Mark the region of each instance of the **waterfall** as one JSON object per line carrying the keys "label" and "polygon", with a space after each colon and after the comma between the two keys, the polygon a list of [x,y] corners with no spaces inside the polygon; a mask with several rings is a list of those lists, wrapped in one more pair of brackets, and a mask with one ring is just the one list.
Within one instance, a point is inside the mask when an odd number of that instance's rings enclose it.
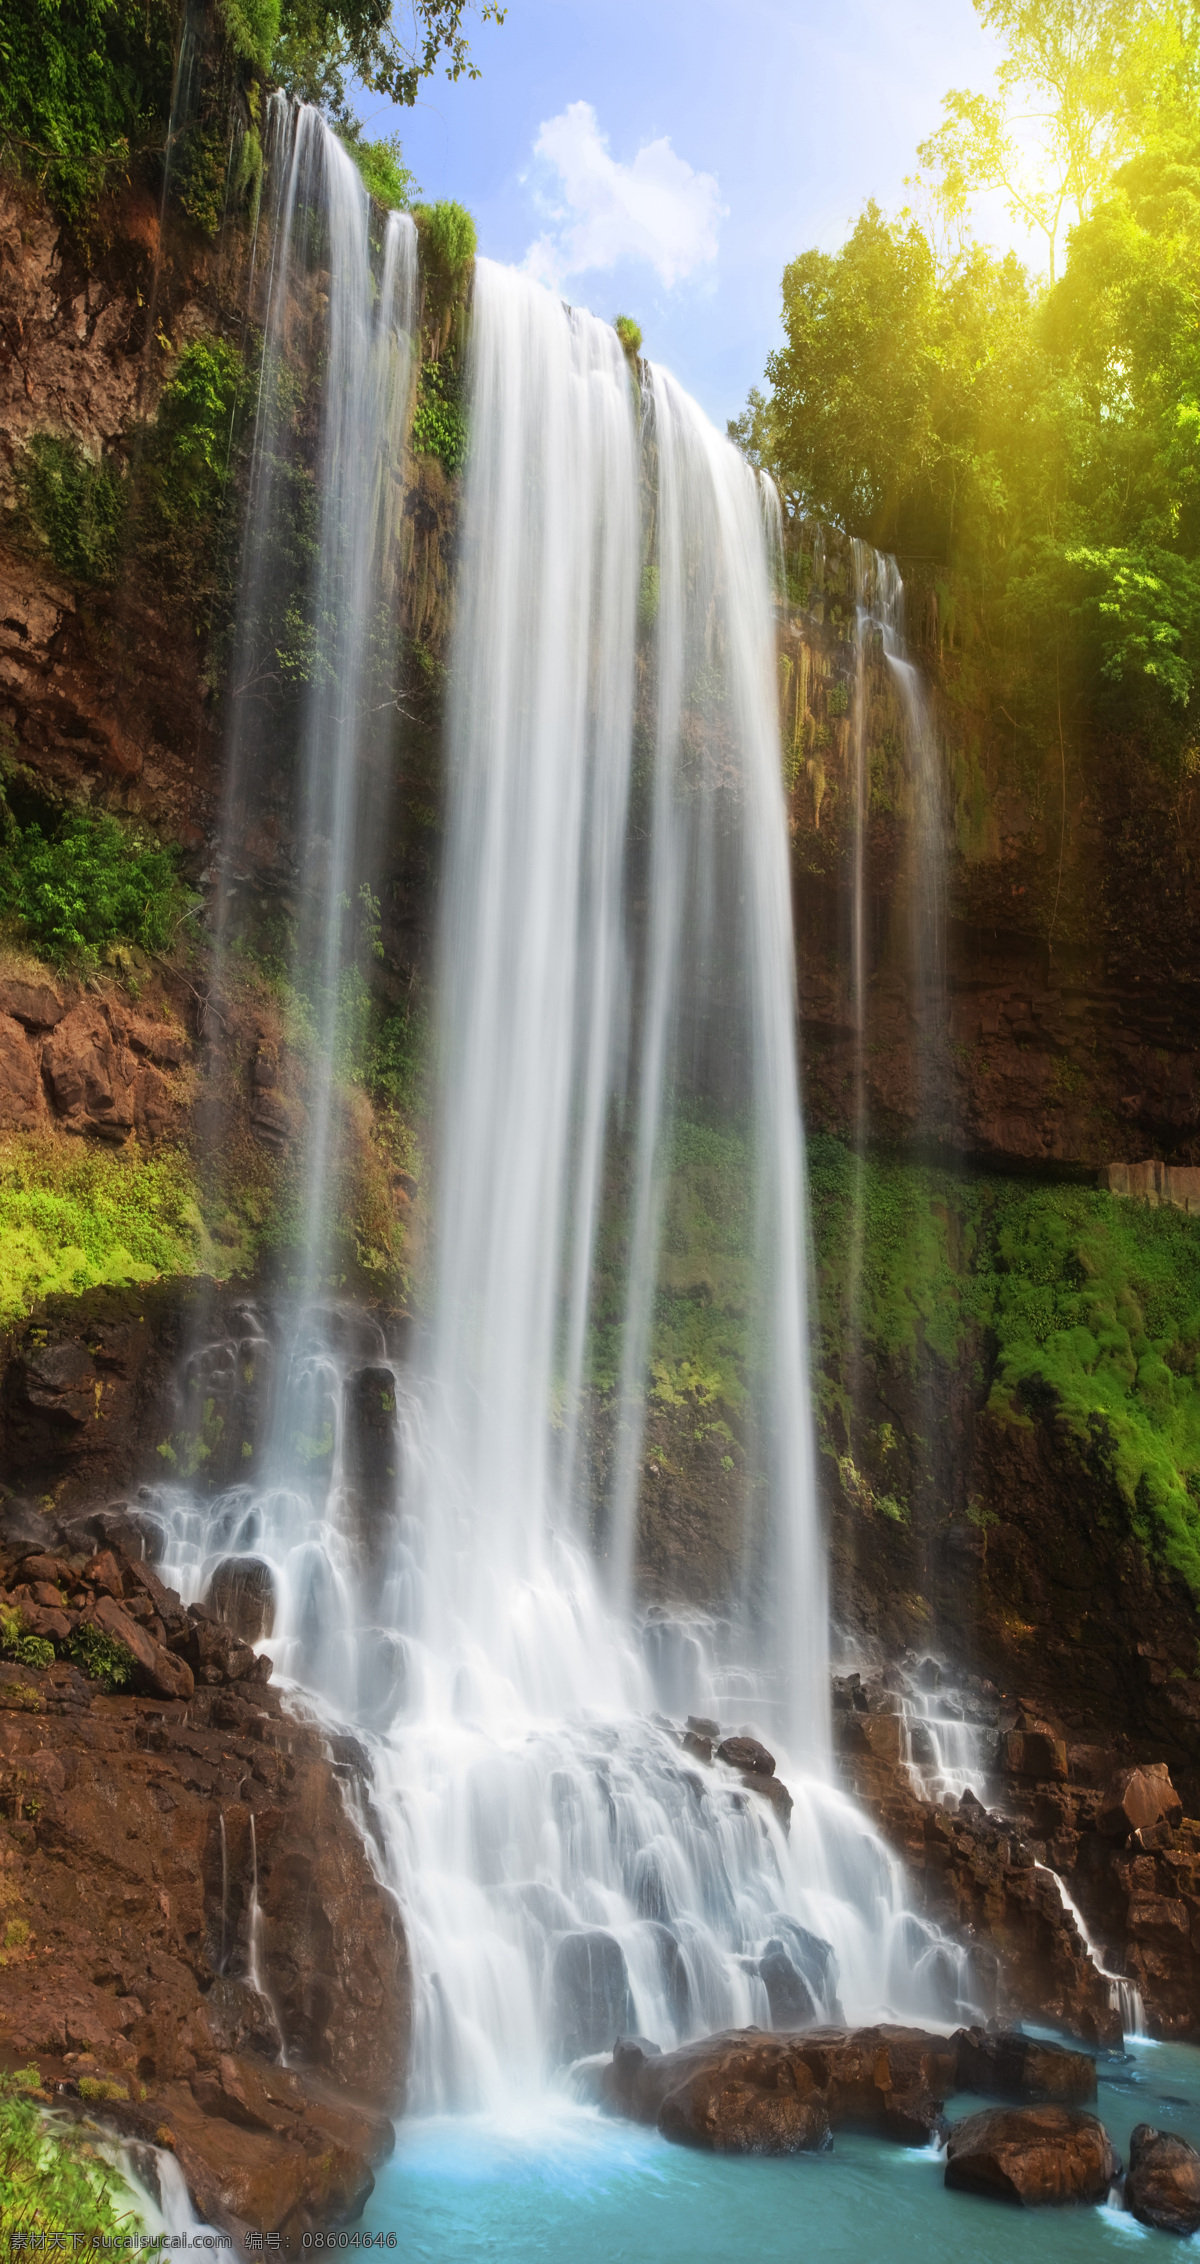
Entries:
{"label": "waterfall", "polygon": [[[952,2022],[970,1997],[966,1958],[906,1909],[901,1868],[828,1776],[826,1624],[807,1368],[803,1155],[794,1042],[793,950],[777,723],[766,503],[753,474],[664,371],[636,382],[612,329],[482,259],[475,273],[467,391],[469,431],[447,743],[448,827],[440,922],[432,1287],[426,1323],[403,1361],[373,1316],[316,1299],[329,1190],[330,1099],[312,1109],[306,1278],[298,1320],[246,1305],[204,1354],[205,1373],[262,1441],[261,1476],[204,1500],[182,1485],[158,1491],[167,1574],[192,1598],[232,1571],[271,1601],[267,1643],[279,1671],[330,1726],[354,1723],[370,1766],[372,1840],[403,1907],[415,1972],[413,2102],[424,2108],[506,2105],[632,2030],[666,2044],[715,2028],[885,2014]],[[739,1224],[727,1262],[745,1309],[745,1471],[725,1610],[641,1613],[636,1580],[643,1427],[680,1142],[721,1140],[739,1159]],[[390,425],[362,297],[331,275],[319,488],[330,675],[306,695],[301,736],[306,813],[319,840],[303,933],[318,1012],[334,996],[348,946],[338,906],[361,872],[363,754],[356,686]],[[593,1452],[596,1253],[607,1235],[622,1304],[611,1483]],[[320,142],[329,260],[366,277],[368,233],[331,149]],[[767,1734],[795,1800],[792,1816],[711,1753],[716,1726]],[[270,299],[283,292],[291,186],[312,158],[302,113],[275,229]],[[251,532],[244,609],[261,611],[270,558]],[[255,454],[261,493],[276,479],[269,434]],[[254,1931],[249,1950],[265,1987],[271,1946]]]}

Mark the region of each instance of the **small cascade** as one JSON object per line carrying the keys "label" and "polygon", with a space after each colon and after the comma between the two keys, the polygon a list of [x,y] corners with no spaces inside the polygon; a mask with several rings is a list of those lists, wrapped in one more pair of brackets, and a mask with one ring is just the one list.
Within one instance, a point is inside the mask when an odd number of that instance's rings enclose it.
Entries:
{"label": "small cascade", "polygon": [[1147,2034],[1144,2003],[1140,1991],[1127,1977],[1111,1973],[1103,1963],[1101,1955],[1091,1936],[1084,1917],[1061,1877],[1048,1866],[1039,1863],[1034,1866],[1053,1880],[1063,1907],[1073,1919],[1089,1960],[1107,1986],[1111,2009],[1120,2014],[1123,2035],[1144,2038]]}

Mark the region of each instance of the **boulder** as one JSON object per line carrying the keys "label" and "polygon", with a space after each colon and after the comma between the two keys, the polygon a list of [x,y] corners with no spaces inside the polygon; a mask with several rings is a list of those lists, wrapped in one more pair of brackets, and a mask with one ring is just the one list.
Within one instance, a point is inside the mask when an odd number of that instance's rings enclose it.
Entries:
{"label": "boulder", "polygon": [[1173,1786],[1165,1762],[1117,1770],[1102,1797],[1095,1828],[1106,1837],[1123,1840],[1136,1830],[1148,1830],[1163,1822],[1173,1829],[1182,1819],[1182,1804]]}
{"label": "boulder", "polygon": [[194,1679],[189,1665],[160,1644],[110,1596],[102,1595],[88,1617],[108,1635],[126,1646],[134,1657],[142,1686],[163,1697],[190,1699],[194,1692]]}
{"label": "boulder", "polygon": [[716,1748],[716,1758],[743,1773],[770,1778],[775,1771],[775,1758],[758,1740],[746,1735],[736,1735],[725,1739]]}
{"label": "boulder", "polygon": [[999,1766],[1005,1773],[1039,1781],[1067,1780],[1069,1767],[1066,1741],[1058,1737],[1045,1725],[1037,1725],[1005,1732],[1000,1739]]}
{"label": "boulder", "polygon": [[1125,2207],[1142,2223],[1187,2239],[1200,2230],[1200,2151],[1175,2134],[1161,2133],[1145,2123],[1137,2125],[1130,2137],[1130,2166],[1124,2184]]}
{"label": "boulder", "polygon": [[957,2055],[957,2089],[1030,2101],[1052,2101],[1060,2104],[1083,2105],[1097,2098],[1096,2064],[1089,2054],[1026,2036],[1018,2031],[997,2033],[974,2028],[958,2031],[951,2040]]}
{"label": "boulder", "polygon": [[192,1606],[178,1632],[170,1636],[171,1650],[187,1660],[198,1684],[215,1685],[259,1677],[268,1678],[271,1671],[270,1660],[258,1658],[250,1646],[221,1621],[212,1617],[201,1607]]}
{"label": "boulder", "polygon": [[565,2063],[593,2053],[613,2048],[618,2038],[634,2028],[634,2013],[624,1955],[616,1938],[600,1929],[567,1934],[557,1943],[552,1966],[552,2032],[556,2058]]}
{"label": "boulder", "polygon": [[658,2129],[668,2140],[719,2153],[775,2155],[824,2150],[832,2142],[827,2108],[810,2084],[808,2096],[786,2088],[770,2090],[708,2068],[667,2095],[658,2115]]}
{"label": "boulder", "polygon": [[11,975],[0,979],[0,1015],[14,1019],[29,1029],[43,1030],[53,1028],[63,1017],[65,1009],[62,999],[49,981],[39,977]]}
{"label": "boulder", "polygon": [[1030,2206],[1076,2202],[1103,2202],[1121,2167],[1103,2124],[1093,2114],[1056,2104],[990,2110],[968,2117],[951,2130],[947,2146],[946,2187]]}
{"label": "boulder", "polygon": [[599,2097],[611,2110],[659,2127],[665,2136],[714,2150],[776,2152],[807,2150],[825,2143],[824,2129],[853,2128],[921,2145],[940,2127],[941,2102],[956,2082],[956,2056],[951,2040],[919,2030],[882,2025],[856,2031],[829,2027],[776,2035],[753,2029],[718,2034],[652,2057],[628,2040],[619,2043],[598,2084]]}
{"label": "boulder", "polygon": [[225,1558],[219,1563],[210,1578],[204,1601],[218,1617],[243,1642],[251,1644],[270,1636],[274,1625],[275,1607],[274,1577],[268,1564],[258,1558]]}

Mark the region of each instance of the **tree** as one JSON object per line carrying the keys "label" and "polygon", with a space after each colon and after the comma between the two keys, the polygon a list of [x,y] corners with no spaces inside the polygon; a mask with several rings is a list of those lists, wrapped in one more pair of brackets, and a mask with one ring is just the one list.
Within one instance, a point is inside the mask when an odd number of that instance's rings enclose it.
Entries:
{"label": "tree", "polygon": [[1196,53],[1195,10],[1164,0],[973,0],[978,16],[1004,43],[996,97],[953,89],[943,100],[944,122],[917,150],[923,173],[916,178],[947,226],[960,228],[978,191],[1002,190],[1011,216],[1045,239],[1049,279],[1055,281],[1060,237],[1065,221],[1086,219],[1121,166],[1191,95]]}
{"label": "tree", "polygon": [[334,118],[353,127],[346,91],[347,78],[405,107],[415,103],[421,82],[441,64],[450,79],[480,76],[471,54],[463,19],[477,11],[481,22],[503,23],[507,10],[495,0],[408,0],[402,17],[390,0],[283,0],[280,37],[273,61],[273,72],[288,91],[325,109]]}

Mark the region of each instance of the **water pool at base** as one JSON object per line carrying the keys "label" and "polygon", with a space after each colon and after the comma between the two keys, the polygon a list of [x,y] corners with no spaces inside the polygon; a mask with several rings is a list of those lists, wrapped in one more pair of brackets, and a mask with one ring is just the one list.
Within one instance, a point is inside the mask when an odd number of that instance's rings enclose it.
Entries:
{"label": "water pool at base", "polygon": [[[432,2264],[487,2258],[505,2264],[660,2264],[807,2264],[814,2258],[842,2264],[1071,2264],[1075,2259],[1200,2257],[1200,2244],[1149,2231],[1119,2208],[1022,2210],[945,2191],[940,2156],[840,2133],[829,2154],[772,2161],[718,2158],[669,2145],[654,2133],[561,2100],[519,2119],[444,2117],[401,2123],[395,2155],[380,2171],[362,2228],[396,2234],[398,2255]],[[1098,2110],[1124,2160],[1133,2126],[1144,2120],[1200,2144],[1200,2049],[1136,2041],[1127,2054],[1101,2057]],[[951,2122],[990,2102],[963,2095],[948,2104]]]}

